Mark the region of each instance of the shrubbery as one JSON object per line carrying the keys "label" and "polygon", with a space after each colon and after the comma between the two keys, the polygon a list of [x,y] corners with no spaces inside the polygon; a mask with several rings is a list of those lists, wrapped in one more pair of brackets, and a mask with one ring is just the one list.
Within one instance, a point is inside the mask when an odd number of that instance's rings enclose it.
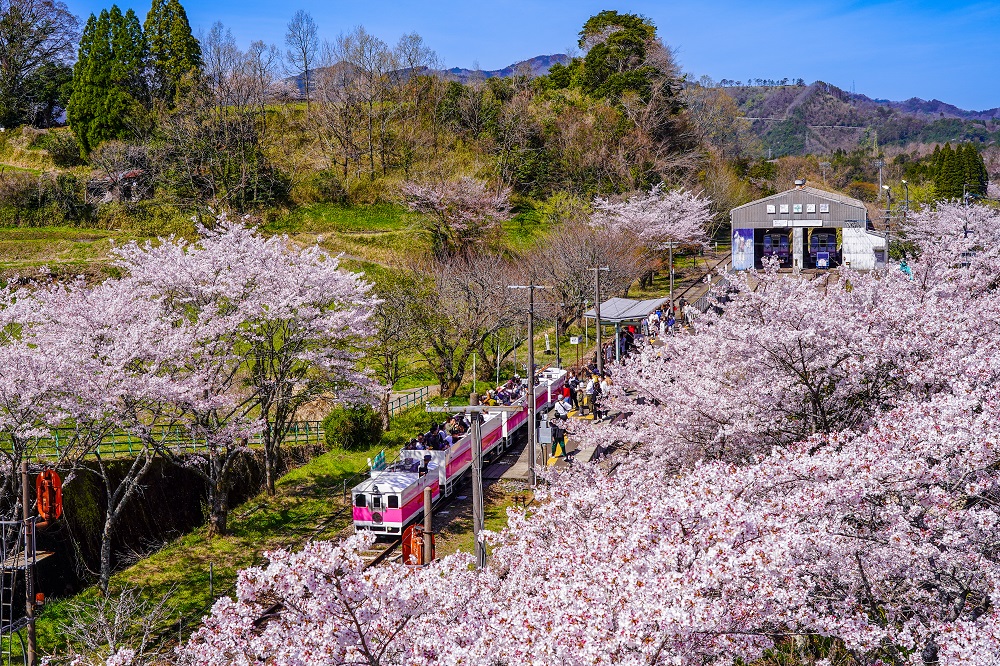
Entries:
{"label": "shrubbery", "polygon": [[327,444],[331,448],[341,448],[345,449],[354,448],[370,448],[378,444],[382,440],[383,430],[380,415],[369,405],[353,405],[337,407],[326,416],[322,423]]}

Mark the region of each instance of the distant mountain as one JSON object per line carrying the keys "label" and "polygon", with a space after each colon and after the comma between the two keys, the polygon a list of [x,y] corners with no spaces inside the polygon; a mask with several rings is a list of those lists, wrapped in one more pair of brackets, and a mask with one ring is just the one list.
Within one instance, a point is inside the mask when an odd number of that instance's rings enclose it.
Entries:
{"label": "distant mountain", "polygon": [[497,70],[473,70],[462,68],[454,68],[448,69],[443,72],[454,77],[461,82],[465,82],[476,75],[483,78],[509,77],[524,73],[531,77],[545,75],[554,64],[568,64],[572,58],[565,54],[540,55]]}
{"label": "distant mountain", "polygon": [[[441,75],[465,83],[474,78],[498,78],[509,77],[524,73],[531,77],[543,76],[555,63],[566,64],[572,59],[567,54],[553,54],[536,56],[527,60],[518,62],[497,70],[475,70],[463,68],[452,68],[444,70],[434,70]],[[300,94],[304,94],[305,88],[304,76],[301,74],[287,78],[283,80],[297,88]],[[395,73],[405,79],[414,74],[424,74],[432,70],[425,67],[414,70],[401,70]],[[330,67],[337,68],[344,67],[343,63],[338,63]],[[316,71],[321,72],[328,68],[320,68]]]}
{"label": "distant mountain", "polygon": [[903,145],[956,141],[1000,142],[1000,108],[978,111],[968,111],[937,100],[926,101],[915,97],[901,102],[870,98],[864,95],[851,93],[818,80],[810,85],[758,86],[729,86],[720,88],[733,98],[743,115],[752,119],[752,128],[772,155],[818,153],[827,153],[839,148],[849,150],[855,148],[863,137],[876,134],[880,145]]}

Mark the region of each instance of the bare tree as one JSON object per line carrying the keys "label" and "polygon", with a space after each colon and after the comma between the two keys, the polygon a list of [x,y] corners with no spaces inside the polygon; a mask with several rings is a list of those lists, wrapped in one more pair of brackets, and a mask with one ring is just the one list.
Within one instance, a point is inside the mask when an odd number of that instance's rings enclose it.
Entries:
{"label": "bare tree", "polygon": [[373,310],[371,320],[374,330],[367,356],[375,376],[385,388],[380,401],[380,412],[384,430],[390,430],[389,397],[392,387],[400,380],[412,373],[412,364],[406,359],[418,349],[419,337],[413,321],[413,305],[409,297],[414,292],[415,283],[404,271],[390,273],[391,277],[376,282],[376,290],[380,300]]}
{"label": "bare tree", "polygon": [[285,42],[288,49],[286,55],[287,59],[295,74],[301,73],[303,77],[304,91],[307,104],[307,111],[309,110],[311,94],[311,72],[319,51],[318,28],[310,14],[300,9],[294,15],[292,19],[288,24]]}
{"label": "bare tree", "polygon": [[156,170],[167,180],[163,182],[183,201],[196,204],[208,201],[231,209],[244,210],[279,199],[288,186],[267,155],[272,129],[267,110],[268,95],[273,86],[277,54],[275,49],[257,41],[245,52],[238,47],[230,31],[217,22],[203,41],[204,73],[198,84],[193,86],[160,128],[163,140],[157,156],[160,162]]}
{"label": "bare tree", "polygon": [[630,285],[649,270],[650,260],[640,241],[629,235],[592,227],[582,223],[565,223],[537,249],[529,262],[538,273],[538,279],[554,286],[553,300],[564,304],[559,313],[561,328],[583,315],[585,301],[594,302],[594,280],[592,266],[608,266],[610,271],[601,275],[602,292],[607,295],[627,295]]}
{"label": "bare tree", "polygon": [[126,587],[117,594],[79,601],[71,601],[66,609],[66,618],[60,629],[68,647],[66,656],[70,663],[86,666],[111,663],[110,659],[120,652],[130,651],[133,656],[127,661],[134,666],[142,666],[160,662],[169,653],[159,640],[159,634],[170,619],[167,603],[170,592],[156,601],[143,596],[140,590]]}
{"label": "bare tree", "polygon": [[74,47],[78,34],[78,21],[63,2],[48,0],[0,0],[0,124],[10,126],[22,121],[28,105],[28,78],[46,63],[69,63],[75,54]]}
{"label": "bare tree", "polygon": [[413,314],[412,324],[421,336],[421,353],[439,381],[442,397],[454,396],[462,382],[472,353],[483,347],[485,340],[508,323],[517,310],[507,285],[511,284],[512,266],[499,255],[481,253],[473,257],[461,255],[442,260],[429,260],[413,267],[417,273],[425,275],[425,279],[415,283],[408,292]]}

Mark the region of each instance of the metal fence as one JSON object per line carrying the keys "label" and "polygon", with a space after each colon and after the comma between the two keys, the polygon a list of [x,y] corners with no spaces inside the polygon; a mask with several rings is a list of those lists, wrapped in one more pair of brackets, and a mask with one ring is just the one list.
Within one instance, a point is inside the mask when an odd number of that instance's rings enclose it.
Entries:
{"label": "metal fence", "polygon": [[[158,446],[165,447],[176,453],[192,453],[205,450],[206,445],[204,438],[197,437],[188,429],[178,426],[152,426],[150,437]],[[75,441],[74,432],[72,428],[55,428],[50,436],[34,439],[28,448],[30,457],[55,460],[59,459]],[[87,455],[99,455],[104,458],[134,456],[143,450],[144,446],[140,438],[128,432],[113,432],[103,438],[96,448]],[[321,443],[325,440],[321,421],[302,421],[293,423],[283,439],[284,444],[310,444]],[[262,447],[262,435],[259,433],[249,438],[249,446],[254,447]],[[0,450],[11,451],[11,445],[9,440],[0,439]]]}
{"label": "metal fence", "polygon": [[399,396],[389,402],[389,415],[393,416],[411,407],[425,402],[431,397],[437,394],[440,389],[436,386],[424,386]]}

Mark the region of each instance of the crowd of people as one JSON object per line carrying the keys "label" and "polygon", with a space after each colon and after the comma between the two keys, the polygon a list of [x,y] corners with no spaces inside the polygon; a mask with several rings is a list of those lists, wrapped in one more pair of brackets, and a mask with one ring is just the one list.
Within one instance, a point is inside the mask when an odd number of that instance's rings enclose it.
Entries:
{"label": "crowd of people", "polygon": [[426,433],[419,434],[403,447],[408,450],[447,450],[464,435],[468,432],[470,425],[467,414],[460,413],[440,423],[434,423]]}

